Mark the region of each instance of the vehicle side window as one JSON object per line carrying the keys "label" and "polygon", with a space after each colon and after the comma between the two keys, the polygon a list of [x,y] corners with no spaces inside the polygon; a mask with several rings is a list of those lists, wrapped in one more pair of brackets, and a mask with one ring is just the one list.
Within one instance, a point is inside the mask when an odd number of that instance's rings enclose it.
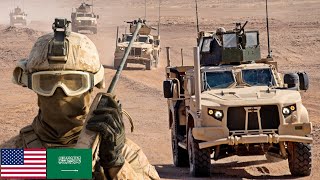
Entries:
{"label": "vehicle side window", "polygon": [[237,35],[235,34],[224,34],[223,37],[223,47],[226,48],[236,48],[237,46]]}
{"label": "vehicle side window", "polygon": [[246,47],[254,47],[258,45],[258,33],[256,32],[247,32],[246,35]]}
{"label": "vehicle side window", "polygon": [[207,39],[204,39],[202,46],[201,52],[209,52],[210,51],[210,47],[211,41],[214,39],[210,38],[205,38]]}

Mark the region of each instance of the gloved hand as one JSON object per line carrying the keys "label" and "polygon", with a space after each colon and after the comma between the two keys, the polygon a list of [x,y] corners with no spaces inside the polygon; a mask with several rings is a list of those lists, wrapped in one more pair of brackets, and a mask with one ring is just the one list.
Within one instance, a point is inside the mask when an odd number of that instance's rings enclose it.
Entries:
{"label": "gloved hand", "polygon": [[101,141],[99,151],[100,163],[102,167],[106,170],[115,167],[121,167],[124,163],[124,158],[121,153],[123,147],[125,142],[125,133],[124,124],[122,118],[122,114],[121,105],[115,101],[114,97],[110,94],[103,94],[97,108],[93,113],[93,116],[89,120],[86,126],[88,130],[99,132],[101,136]]}

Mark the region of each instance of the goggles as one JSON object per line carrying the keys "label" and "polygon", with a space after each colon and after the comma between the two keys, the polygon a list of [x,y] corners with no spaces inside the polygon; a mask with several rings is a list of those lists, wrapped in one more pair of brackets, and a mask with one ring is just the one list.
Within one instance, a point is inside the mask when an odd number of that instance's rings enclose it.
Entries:
{"label": "goggles", "polygon": [[58,87],[62,89],[67,96],[76,96],[84,93],[90,90],[99,83],[104,80],[104,72],[103,68],[99,68],[101,69],[95,74],[79,71],[43,71],[30,74],[28,78],[28,87],[38,94],[44,96],[52,96],[55,92]]}

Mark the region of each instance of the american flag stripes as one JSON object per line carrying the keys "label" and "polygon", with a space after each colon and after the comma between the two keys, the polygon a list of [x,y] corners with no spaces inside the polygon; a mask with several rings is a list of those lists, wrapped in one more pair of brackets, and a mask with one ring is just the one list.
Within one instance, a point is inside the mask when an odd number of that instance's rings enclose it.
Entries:
{"label": "american flag stripes", "polygon": [[1,178],[11,178],[44,179],[46,178],[46,149],[1,149]]}

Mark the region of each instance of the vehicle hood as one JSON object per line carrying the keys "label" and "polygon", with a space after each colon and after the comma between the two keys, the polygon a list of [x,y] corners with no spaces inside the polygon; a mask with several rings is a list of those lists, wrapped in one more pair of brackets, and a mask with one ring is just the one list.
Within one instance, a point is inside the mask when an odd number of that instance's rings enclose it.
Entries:
{"label": "vehicle hood", "polygon": [[[141,42],[134,42],[132,47],[137,48],[152,48],[152,44],[149,44]],[[129,43],[130,42],[121,42],[123,43],[119,43],[118,46],[121,47],[128,47]]]}
{"label": "vehicle hood", "polygon": [[299,92],[294,90],[282,89],[277,89],[269,88],[266,86],[261,87],[249,87],[241,88],[223,89],[219,89],[206,91],[201,94],[201,104],[207,106],[219,106],[223,105],[228,106],[243,106],[260,105],[283,104],[288,104],[295,103],[301,101],[301,97]]}

